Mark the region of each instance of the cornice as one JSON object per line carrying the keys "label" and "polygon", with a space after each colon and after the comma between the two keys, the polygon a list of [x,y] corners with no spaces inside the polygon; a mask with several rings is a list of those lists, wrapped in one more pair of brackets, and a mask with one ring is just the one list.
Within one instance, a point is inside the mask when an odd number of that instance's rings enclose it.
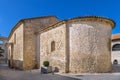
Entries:
{"label": "cornice", "polygon": [[73,18],[66,20],[69,22],[77,22],[81,21],[79,22],[84,21],[88,21],[99,22],[103,22],[107,24],[110,24],[112,29],[113,28],[114,28],[116,24],[112,19],[108,18],[106,18],[98,16],[86,16],[82,17],[79,17]]}

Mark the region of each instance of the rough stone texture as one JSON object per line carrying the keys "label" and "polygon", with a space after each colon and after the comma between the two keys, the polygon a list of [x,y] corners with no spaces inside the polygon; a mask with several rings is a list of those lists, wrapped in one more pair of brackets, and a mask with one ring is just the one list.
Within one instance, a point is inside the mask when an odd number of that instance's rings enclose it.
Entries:
{"label": "rough stone texture", "polygon": [[[43,61],[47,61],[46,60],[50,61],[50,66],[57,67],[59,68],[60,72],[65,72],[65,68],[66,64],[65,66],[66,60],[65,61],[66,57],[65,58],[66,51],[66,44],[65,42],[66,38],[65,36],[66,32],[66,28],[65,24],[61,25],[60,26],[50,30],[46,32],[41,33],[40,36],[40,62],[42,67],[43,65]],[[51,42],[54,41],[55,41],[55,51],[51,52]]]}
{"label": "rough stone texture", "polygon": [[[36,18],[24,19],[17,23],[10,34],[9,39],[9,56],[10,66],[13,67],[25,70],[30,69],[36,68],[40,68],[45,60],[46,60],[50,61],[50,65],[56,67],[60,68],[60,72],[67,72],[69,71],[74,73],[87,72],[107,72],[111,70],[111,55],[110,53],[111,49],[110,45],[111,41],[111,28],[114,27],[114,21],[103,18],[97,17],[89,17],[79,18],[61,21],[57,24],[58,20],[54,17],[42,17],[40,18]],[[55,50],[51,52],[51,44],[53,40],[55,43]],[[15,38],[15,34],[16,36],[16,41]]]}
{"label": "rough stone texture", "polygon": [[120,51],[112,51],[112,49],[113,45],[118,44],[120,44],[120,39],[116,40],[112,40],[111,49],[112,53],[111,54],[111,62],[113,63],[115,59],[119,62],[117,63],[120,64]]}
{"label": "rough stone texture", "polygon": [[104,24],[100,24],[96,22],[88,21],[82,21],[84,22],[79,22],[71,23],[67,26],[69,26],[70,44],[70,72],[78,73],[83,72],[83,73],[87,72],[85,73],[92,72],[106,72],[111,71],[111,58],[110,49],[111,51],[110,47],[111,33],[111,29],[110,25]]}
{"label": "rough stone texture", "polygon": [[[34,18],[24,19],[18,22],[12,30],[9,37],[9,61],[10,61],[9,63],[11,67],[17,68],[25,70],[29,69],[36,68],[37,65],[39,65],[38,61],[37,63],[38,59],[36,53],[37,53],[36,48],[36,35],[35,33],[40,29],[42,29],[50,26],[51,25],[55,24],[55,23],[59,21],[55,18],[57,17],[51,16],[46,17],[48,16],[44,17],[42,17]],[[14,39],[15,37],[16,34],[16,40]]]}
{"label": "rough stone texture", "polygon": [[37,56],[39,56],[35,54],[37,54],[36,47],[36,37],[35,32],[36,32],[41,29],[48,27],[53,24],[55,24],[58,20],[54,17],[44,17],[46,18],[42,17],[44,18],[34,19],[25,20],[24,25],[24,42],[25,40],[24,45],[24,68],[25,70],[28,69],[36,68],[37,67],[39,63],[36,62],[38,61],[37,58],[38,60]]}
{"label": "rough stone texture", "polygon": [[[23,67],[23,63],[22,65],[23,59],[23,42],[24,44],[23,37],[23,24],[19,25],[21,27],[19,27],[14,31],[13,35],[9,41],[10,44],[11,43],[10,45],[9,43],[8,53],[9,60],[11,60],[11,63],[12,67],[18,68],[22,69]],[[15,36],[16,34],[16,38],[15,40]]]}

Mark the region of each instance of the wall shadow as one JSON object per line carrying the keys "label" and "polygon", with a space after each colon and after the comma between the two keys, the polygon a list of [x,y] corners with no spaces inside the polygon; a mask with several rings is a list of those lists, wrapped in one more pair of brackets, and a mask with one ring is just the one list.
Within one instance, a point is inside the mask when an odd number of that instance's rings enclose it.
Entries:
{"label": "wall shadow", "polygon": [[120,72],[120,64],[113,64],[112,67],[112,73],[115,73]]}

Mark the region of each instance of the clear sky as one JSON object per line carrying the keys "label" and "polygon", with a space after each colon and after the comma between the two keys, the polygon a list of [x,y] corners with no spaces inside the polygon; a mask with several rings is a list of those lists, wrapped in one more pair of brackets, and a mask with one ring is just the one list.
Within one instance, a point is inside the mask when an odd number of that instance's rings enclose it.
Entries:
{"label": "clear sky", "polygon": [[0,34],[3,36],[8,36],[10,32],[10,31],[19,20],[24,18],[28,18],[42,16],[55,15],[61,20],[70,18],[74,17],[83,16],[101,16],[113,19],[116,23],[116,27],[112,30],[112,34],[120,33],[120,0],[0,0]]}

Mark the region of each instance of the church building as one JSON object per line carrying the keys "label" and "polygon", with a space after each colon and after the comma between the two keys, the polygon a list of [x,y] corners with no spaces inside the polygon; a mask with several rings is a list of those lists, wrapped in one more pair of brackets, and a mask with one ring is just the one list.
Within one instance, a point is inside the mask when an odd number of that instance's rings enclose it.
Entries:
{"label": "church building", "polygon": [[73,18],[65,20],[60,21],[54,16],[44,16],[46,17],[41,17],[24,19],[20,20],[12,29],[8,39],[9,45],[8,47],[9,65],[11,67],[20,69],[25,70],[36,68],[40,68],[46,60],[50,62],[50,66],[53,66],[58,68],[60,72],[85,73],[88,72],[107,72],[111,71],[112,68],[111,63],[111,44],[110,46],[111,40],[111,31],[113,27],[114,29],[115,23],[113,20],[107,18],[94,16],[89,16]]}

